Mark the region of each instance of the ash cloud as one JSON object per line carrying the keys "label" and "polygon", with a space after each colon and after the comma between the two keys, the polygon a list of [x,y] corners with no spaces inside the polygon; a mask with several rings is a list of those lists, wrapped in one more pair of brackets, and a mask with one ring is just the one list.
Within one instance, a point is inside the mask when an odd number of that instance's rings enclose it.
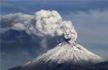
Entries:
{"label": "ash cloud", "polygon": [[11,29],[16,30],[21,30],[21,31],[26,29],[26,27],[21,23],[18,23],[14,24],[11,28]]}
{"label": "ash cloud", "polygon": [[71,38],[70,42],[73,43],[75,40],[76,42],[77,35],[76,31],[74,29],[74,27],[73,27],[71,22],[69,21],[63,21],[61,16],[60,15],[57,11],[48,11],[43,10],[36,12],[34,16],[34,19],[31,20],[35,22],[33,23],[31,23],[28,27],[26,31],[31,34],[38,35],[36,36],[42,37],[51,36],[49,37],[60,36],[64,36],[66,39]]}
{"label": "ash cloud", "polygon": [[31,15],[29,15],[21,13],[14,13],[16,14],[10,13],[12,14],[9,14],[2,16],[0,21],[1,21],[0,25],[2,29],[3,28],[12,27],[14,24],[19,23],[26,24],[24,25],[29,24],[26,22],[28,22],[34,17]]}
{"label": "ash cloud", "polygon": [[46,47],[47,45],[46,43],[45,45],[47,38],[59,37],[61,39],[66,38],[64,39],[69,39],[70,44],[71,43],[74,43],[76,41],[77,37],[77,33],[74,28],[71,21],[63,21],[62,18],[58,12],[54,10],[53,11],[45,10],[41,10],[37,12],[33,15],[21,14],[23,13],[10,14],[6,15],[1,18],[1,26],[3,29],[5,24],[6,25],[8,26],[5,26],[5,28],[10,27],[10,29],[15,30],[21,31],[25,31],[27,33],[32,36],[37,36],[41,38],[42,38],[43,42],[42,40],[41,44],[43,43]]}

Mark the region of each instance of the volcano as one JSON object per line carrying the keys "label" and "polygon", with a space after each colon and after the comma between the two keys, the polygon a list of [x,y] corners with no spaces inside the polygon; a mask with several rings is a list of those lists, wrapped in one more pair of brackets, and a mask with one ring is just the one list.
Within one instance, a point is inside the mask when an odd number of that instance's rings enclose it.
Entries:
{"label": "volcano", "polygon": [[[8,70],[85,70],[82,68],[85,68],[91,65],[107,61],[105,59],[97,55],[96,55],[83,47],[80,45],[76,43],[77,39],[77,33],[74,28],[74,27],[71,22],[72,21],[63,21],[61,16],[60,16],[58,12],[54,11],[48,11],[42,10],[38,12],[36,12],[34,17],[31,21],[30,24],[26,28],[26,32],[30,34],[31,35],[35,35],[43,38],[44,36],[44,38],[49,37],[58,37],[59,35],[60,39],[60,43],[52,49],[36,58],[20,66],[10,69]],[[49,45],[48,47],[50,47]]]}
{"label": "volcano", "polygon": [[97,55],[96,55],[83,47],[81,46],[82,45],[69,43],[65,41],[63,42],[62,42],[59,44],[54,48],[50,50],[42,55],[41,55],[38,57],[28,62],[21,66],[10,69],[8,70],[64,70],[61,68],[67,67],[68,69],[68,66],[74,66],[72,67],[79,66],[86,66],[99,63],[104,62],[105,62],[105,59]]}

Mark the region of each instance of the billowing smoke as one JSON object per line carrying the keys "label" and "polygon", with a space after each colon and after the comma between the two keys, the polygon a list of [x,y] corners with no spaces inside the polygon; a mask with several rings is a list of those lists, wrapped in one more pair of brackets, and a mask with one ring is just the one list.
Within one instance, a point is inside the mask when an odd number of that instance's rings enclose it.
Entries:
{"label": "billowing smoke", "polygon": [[71,40],[68,42],[73,43],[76,41],[77,35],[77,34],[71,22],[72,21],[63,21],[61,16],[60,16],[58,12],[54,11],[48,11],[42,10],[37,12],[36,12],[33,19],[31,20],[32,24],[31,22],[30,24],[27,28],[27,32],[31,34],[32,33],[38,36],[42,37],[51,36],[49,37],[60,36],[64,36],[64,38],[69,39]]}
{"label": "billowing smoke", "polygon": [[5,28],[13,26],[14,24],[21,23],[27,25],[28,23],[29,22],[30,22],[33,17],[32,15],[29,15],[21,13],[19,13],[11,14],[13,13],[2,16],[0,22],[1,20],[0,24],[1,28]]}
{"label": "billowing smoke", "polygon": [[[75,42],[77,38],[77,34],[71,22],[72,21],[63,21],[62,18],[58,12],[53,10],[54,11],[49,11],[43,10],[36,12],[34,15],[34,16],[23,14],[20,13],[7,15],[2,17],[1,19],[11,23],[7,24],[10,28],[11,29],[16,30],[25,31],[30,35],[37,36],[44,39],[43,40],[41,43],[45,43],[46,39],[46,38],[50,37],[54,38],[52,37],[58,37],[62,38],[59,40],[70,40],[67,42],[71,43],[75,43]],[[3,22],[2,23],[3,25]]]}
{"label": "billowing smoke", "polygon": [[0,27],[0,33],[2,33],[10,29],[22,31],[23,30],[27,27],[24,26],[27,26],[33,17],[34,16],[30,15],[19,13],[11,14],[13,13],[5,15],[0,18],[1,20],[0,21],[0,25],[1,29]]}

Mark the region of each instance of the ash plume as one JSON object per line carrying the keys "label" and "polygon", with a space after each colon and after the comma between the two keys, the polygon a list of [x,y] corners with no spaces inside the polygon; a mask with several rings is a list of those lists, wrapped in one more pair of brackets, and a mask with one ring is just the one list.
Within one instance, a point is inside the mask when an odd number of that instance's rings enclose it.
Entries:
{"label": "ash plume", "polygon": [[57,11],[48,11],[43,10],[36,12],[33,19],[31,20],[35,22],[31,23],[30,24],[27,29],[27,33],[28,31],[31,35],[31,33],[41,37],[51,36],[49,37],[60,36],[64,36],[64,38],[69,39],[71,40],[68,42],[73,43],[75,42],[77,38],[77,34],[71,22],[72,21],[63,21],[61,16],[60,15]]}
{"label": "ash plume", "polygon": [[41,10],[37,12],[33,15],[29,15],[20,13],[10,14],[6,15],[1,18],[2,21],[1,22],[2,26],[1,24],[1,29],[2,29],[5,27],[3,26],[4,24],[7,25],[5,28],[9,28],[13,30],[26,31],[29,35],[34,36],[39,36],[37,37],[42,38],[42,40],[40,44],[42,44],[42,43],[46,45],[47,47],[47,44],[45,44],[47,40],[47,38],[59,37],[61,41],[62,40],[66,40],[70,43],[75,43],[75,42],[77,38],[77,33],[74,28],[74,26],[73,26],[71,21],[66,21],[62,20],[62,18],[58,12],[54,10],[53,11],[45,10]]}

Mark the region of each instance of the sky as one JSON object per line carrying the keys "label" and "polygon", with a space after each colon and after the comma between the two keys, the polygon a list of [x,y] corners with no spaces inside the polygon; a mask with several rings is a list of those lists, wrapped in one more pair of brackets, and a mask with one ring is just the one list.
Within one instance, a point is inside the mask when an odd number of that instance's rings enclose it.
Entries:
{"label": "sky", "polygon": [[[10,19],[12,20],[2,19],[1,20],[0,25],[2,29],[0,29],[1,41],[1,69],[3,70],[14,67],[20,65],[21,65],[36,57],[50,49],[51,49],[57,44],[56,39],[57,38],[49,38],[47,39],[47,43],[51,43],[46,45],[46,38],[42,38],[42,39],[36,36],[31,35],[33,36],[27,34],[25,31],[9,30],[8,27],[12,25],[12,23],[19,20],[19,21],[23,21],[27,19],[29,21],[32,17],[37,11],[44,10],[50,10],[50,11],[54,10],[58,12],[61,15],[62,19],[68,21],[68,20],[72,22],[75,29],[78,34],[78,36],[77,43],[78,43],[94,53],[106,59],[108,59],[108,54],[107,56],[108,50],[108,10],[108,0],[68,0],[22,0],[0,0],[1,5],[0,3],[1,12],[0,17],[2,18],[3,16],[8,17],[5,15],[11,16],[16,14],[16,16],[12,18]],[[49,46],[51,47],[43,47],[43,43],[44,45],[45,46]],[[7,15],[10,14],[12,15]],[[25,17],[26,15],[26,19]],[[24,17],[21,17],[22,16]]]}

